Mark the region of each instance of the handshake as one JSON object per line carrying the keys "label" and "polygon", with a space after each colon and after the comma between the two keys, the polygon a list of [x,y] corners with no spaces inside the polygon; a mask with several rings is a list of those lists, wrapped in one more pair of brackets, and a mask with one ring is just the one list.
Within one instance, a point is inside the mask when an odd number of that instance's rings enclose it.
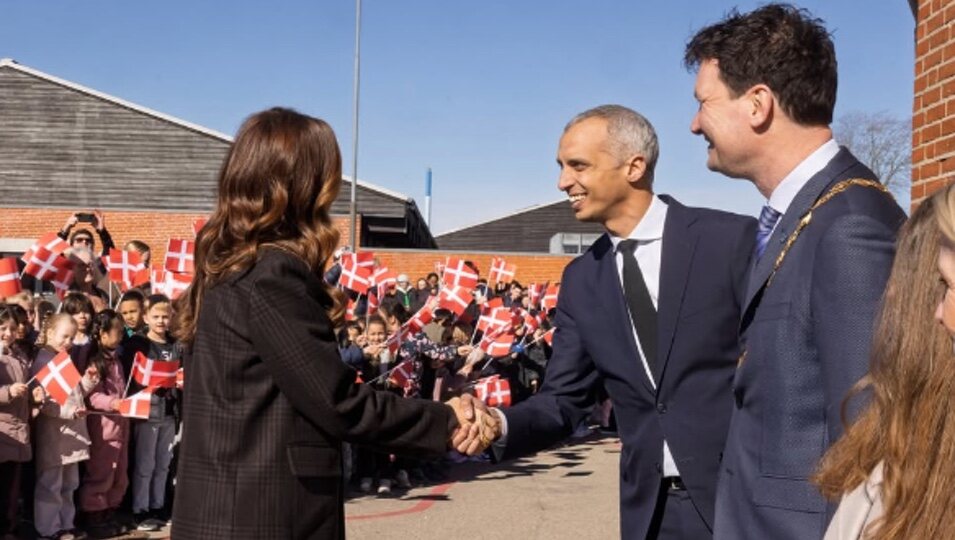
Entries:
{"label": "handshake", "polygon": [[496,440],[502,436],[502,427],[499,411],[492,411],[481,401],[469,394],[464,394],[445,403],[453,409],[459,425],[452,434],[449,446],[461,453],[470,456],[482,453]]}

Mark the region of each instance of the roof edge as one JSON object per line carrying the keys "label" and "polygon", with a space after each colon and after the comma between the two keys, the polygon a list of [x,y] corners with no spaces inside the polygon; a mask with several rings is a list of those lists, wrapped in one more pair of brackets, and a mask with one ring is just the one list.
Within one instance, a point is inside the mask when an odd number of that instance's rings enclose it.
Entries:
{"label": "roof edge", "polygon": [[49,74],[39,70],[20,64],[11,58],[2,58],[0,62],[0,67],[8,67],[15,70],[94,97],[120,106],[185,128],[229,143],[234,142],[232,137],[217,131],[134,103]]}
{"label": "roof edge", "polygon": [[450,230],[435,235],[436,240],[443,236],[459,232],[493,222],[509,218],[518,215],[567,201],[567,198],[561,198],[561,199],[546,203],[541,203],[527,207],[522,208],[500,216]]}

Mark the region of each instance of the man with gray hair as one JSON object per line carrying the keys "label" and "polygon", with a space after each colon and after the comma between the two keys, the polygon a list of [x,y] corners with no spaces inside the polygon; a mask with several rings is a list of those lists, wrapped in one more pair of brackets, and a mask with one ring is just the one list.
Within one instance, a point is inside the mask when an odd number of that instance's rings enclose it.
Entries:
{"label": "man with gray hair", "polygon": [[621,537],[628,539],[711,539],[717,474],[733,404],[730,386],[739,353],[736,330],[756,228],[755,219],[713,210],[686,207],[672,198],[653,194],[654,170],[659,152],[655,130],[643,116],[621,105],[605,105],[586,111],[569,122],[560,140],[557,157],[560,172],[558,188],[566,193],[578,220],[603,224],[607,233],[565,268],[556,311],[553,351],[540,392],[516,406],[497,413],[502,422],[494,448],[500,459],[515,458],[548,448],[570,436],[586,419],[595,405],[598,387],[603,384],[614,405],[622,444],[620,471]]}

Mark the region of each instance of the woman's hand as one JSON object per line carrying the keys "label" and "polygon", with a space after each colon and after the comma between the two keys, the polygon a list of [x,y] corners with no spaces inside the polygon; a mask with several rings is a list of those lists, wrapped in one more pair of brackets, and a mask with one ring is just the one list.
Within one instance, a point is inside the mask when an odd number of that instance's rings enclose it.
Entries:
{"label": "woman's hand", "polygon": [[26,384],[22,383],[14,383],[10,385],[10,389],[9,391],[11,398],[17,399],[23,396],[28,393],[28,388]]}

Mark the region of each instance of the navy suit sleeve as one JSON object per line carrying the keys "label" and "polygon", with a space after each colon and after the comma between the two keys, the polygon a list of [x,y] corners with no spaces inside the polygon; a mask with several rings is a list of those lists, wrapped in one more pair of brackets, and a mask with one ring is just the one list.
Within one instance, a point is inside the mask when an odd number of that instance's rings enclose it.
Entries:
{"label": "navy suit sleeve", "polygon": [[587,417],[596,401],[595,388],[599,377],[592,359],[588,355],[575,318],[587,315],[575,309],[570,298],[575,292],[565,278],[563,287],[559,295],[555,321],[556,330],[553,341],[553,354],[546,367],[543,386],[538,393],[521,403],[503,411],[507,420],[507,438],[503,458],[510,459],[536,452],[550,447],[568,437]]}
{"label": "navy suit sleeve", "polygon": [[839,219],[829,228],[818,249],[813,272],[811,298],[815,337],[824,385],[830,441],[836,441],[842,432],[841,408],[848,390],[866,374],[870,363],[869,354],[875,321],[894,255],[894,232],[881,222],[863,215],[853,214]]}

